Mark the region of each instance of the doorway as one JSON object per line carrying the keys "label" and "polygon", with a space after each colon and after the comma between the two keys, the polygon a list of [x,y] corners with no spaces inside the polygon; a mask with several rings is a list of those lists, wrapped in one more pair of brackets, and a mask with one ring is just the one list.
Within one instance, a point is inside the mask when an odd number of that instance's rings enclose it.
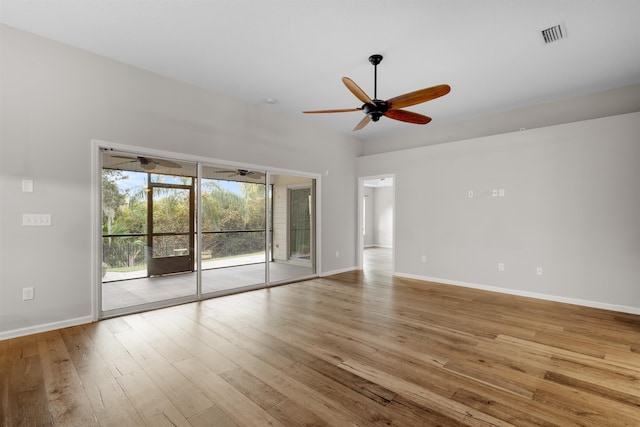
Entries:
{"label": "doorway", "polygon": [[191,183],[187,185],[169,184],[151,181],[148,190],[148,211],[147,258],[147,277],[194,271],[194,227],[195,207],[193,183],[193,178],[185,178]]}
{"label": "doorway", "polygon": [[[383,255],[388,258],[387,262],[392,273],[394,271],[395,249],[395,175],[382,175],[359,178],[358,228],[359,232],[358,241],[358,269],[366,269],[365,255],[375,253],[377,258]],[[380,249],[375,251],[372,249]]]}

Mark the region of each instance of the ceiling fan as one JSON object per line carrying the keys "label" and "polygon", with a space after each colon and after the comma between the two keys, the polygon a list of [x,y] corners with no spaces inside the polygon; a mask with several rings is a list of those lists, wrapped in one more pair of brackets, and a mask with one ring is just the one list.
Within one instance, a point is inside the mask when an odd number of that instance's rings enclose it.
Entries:
{"label": "ceiling fan", "polygon": [[377,122],[381,117],[385,116],[395,120],[416,124],[426,124],[433,120],[429,117],[402,109],[402,108],[422,103],[445,95],[451,91],[450,86],[445,84],[419,90],[391,98],[385,101],[377,99],[377,66],[383,59],[382,55],[377,54],[369,56],[369,61],[374,67],[374,98],[372,99],[354,82],[348,76],[341,79],[348,89],[364,104],[360,108],[305,111],[303,113],[311,114],[324,113],[334,113],[358,111],[363,111],[366,115],[356,126],[353,130],[356,131],[362,129],[371,121]]}
{"label": "ceiling fan", "polygon": [[229,173],[228,177],[233,177],[237,176],[258,179],[264,177],[265,173],[257,171],[252,171],[245,169],[237,169],[233,170],[221,170],[216,172],[221,173]]}
{"label": "ceiling fan", "polygon": [[162,166],[170,168],[179,168],[183,167],[179,164],[168,160],[139,156],[135,157],[122,156],[118,155],[112,155],[113,158],[127,159],[128,161],[120,163],[119,164],[131,163],[138,162],[144,170],[154,170],[158,166]]}

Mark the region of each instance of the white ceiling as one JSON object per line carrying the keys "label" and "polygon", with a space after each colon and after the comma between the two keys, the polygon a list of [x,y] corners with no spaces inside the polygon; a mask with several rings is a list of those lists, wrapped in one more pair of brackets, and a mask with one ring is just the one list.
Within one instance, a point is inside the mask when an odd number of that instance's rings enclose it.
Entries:
{"label": "white ceiling", "polygon": [[[433,117],[433,123],[452,122],[482,115],[540,104],[634,83],[640,82],[640,0],[423,0],[419,1],[345,0],[268,0],[200,1],[178,0],[151,1],[137,0],[0,0],[0,19],[2,23],[205,88],[351,134],[362,112],[321,115],[302,115],[301,110],[358,107],[362,104],[342,84],[341,77],[349,76],[373,98],[373,68],[367,58],[376,52],[385,56],[378,68],[378,98],[385,99],[407,92],[444,83],[453,87],[450,95],[407,109]],[[353,134],[364,139],[415,125],[384,118]],[[542,41],[541,30],[563,22],[568,38],[546,45]],[[279,100],[276,104],[267,104],[268,97]]]}

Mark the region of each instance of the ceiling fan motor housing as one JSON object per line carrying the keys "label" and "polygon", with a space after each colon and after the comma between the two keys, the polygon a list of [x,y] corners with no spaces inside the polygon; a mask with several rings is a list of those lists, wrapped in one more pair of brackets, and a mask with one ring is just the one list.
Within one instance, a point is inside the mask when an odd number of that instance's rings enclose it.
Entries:
{"label": "ceiling fan motor housing", "polygon": [[388,103],[385,101],[375,99],[372,103],[367,103],[363,104],[362,109],[365,114],[369,115],[374,122],[378,121],[388,110]]}

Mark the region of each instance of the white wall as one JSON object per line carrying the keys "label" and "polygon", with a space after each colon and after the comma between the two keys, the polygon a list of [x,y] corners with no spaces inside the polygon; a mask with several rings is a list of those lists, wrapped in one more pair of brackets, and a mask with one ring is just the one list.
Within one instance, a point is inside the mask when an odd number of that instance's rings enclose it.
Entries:
{"label": "white wall", "polygon": [[640,83],[637,83],[551,102],[513,109],[508,111],[488,112],[484,115],[446,122],[439,121],[434,111],[434,120],[426,127],[417,126],[407,128],[400,139],[394,137],[393,144],[389,144],[388,138],[384,135],[368,140],[363,146],[363,155],[370,155],[456,141],[517,131],[522,128],[531,129],[640,111]]}
{"label": "white wall", "polygon": [[[622,115],[387,153],[361,157],[357,160],[359,177],[395,173],[396,270],[400,275],[437,280],[445,282],[640,313],[640,112]],[[505,197],[492,197],[492,189],[505,189]],[[536,267],[543,267],[543,276],[536,275]],[[504,262],[505,272],[499,272],[497,265]],[[421,255],[426,255],[427,262],[421,263]],[[475,198],[467,197],[470,190],[474,192]]]}
{"label": "white wall", "polygon": [[[354,169],[355,159],[361,149],[360,141],[315,126],[309,119],[293,120],[275,113],[266,106],[250,105],[23,32],[2,25],[0,36],[0,117],[2,122],[0,140],[0,338],[85,321],[92,319],[91,194],[91,141],[95,139],[213,159],[247,163],[267,167],[321,174],[321,268],[323,273],[348,269],[356,265],[356,215],[357,181]],[[52,227],[21,227],[22,213],[50,213],[53,221]],[[22,288],[35,286],[35,300],[22,302]],[[21,181],[26,178],[34,180],[34,193],[21,193]]]}
{"label": "white wall", "polygon": [[393,187],[378,187],[374,189],[373,205],[374,215],[374,244],[378,246],[389,247],[393,246]]}
{"label": "white wall", "polygon": [[393,243],[393,188],[389,187],[364,187],[363,191],[365,208],[365,219],[364,217],[365,233],[363,243],[365,247],[374,246],[392,247]]}
{"label": "white wall", "polygon": [[374,215],[374,188],[370,187],[364,187],[363,191],[364,215],[364,234],[363,243],[365,247],[373,246],[375,243],[375,231],[374,226],[375,222]]}

